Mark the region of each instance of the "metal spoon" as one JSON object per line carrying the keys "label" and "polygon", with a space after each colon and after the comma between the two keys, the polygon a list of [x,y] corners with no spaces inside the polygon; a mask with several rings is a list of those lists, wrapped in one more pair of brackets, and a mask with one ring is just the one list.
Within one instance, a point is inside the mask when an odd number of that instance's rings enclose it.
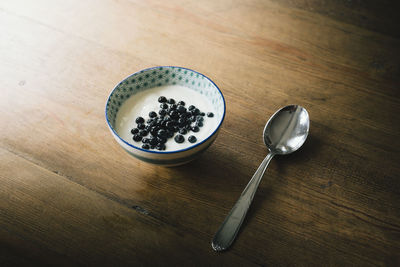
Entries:
{"label": "metal spoon", "polygon": [[236,203],[222,224],[212,240],[212,248],[216,251],[222,251],[227,249],[233,242],[240,228],[252,201],[258,186],[269,163],[274,155],[285,155],[293,152],[300,148],[305,141],[309,131],[309,116],[307,111],[303,107],[296,105],[290,105],[280,109],[270,118],[265,126],[263,134],[265,144],[270,152],[265,158],[249,182]]}

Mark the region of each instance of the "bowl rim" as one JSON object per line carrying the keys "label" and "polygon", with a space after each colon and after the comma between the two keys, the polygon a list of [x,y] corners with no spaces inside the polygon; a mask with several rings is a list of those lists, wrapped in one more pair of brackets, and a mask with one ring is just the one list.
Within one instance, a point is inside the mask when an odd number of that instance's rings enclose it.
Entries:
{"label": "bowl rim", "polygon": [[[225,118],[226,110],[226,103],[223,94],[217,85],[209,78],[203,74],[194,70],[185,67],[173,66],[156,66],[140,70],[127,76],[116,84],[109,94],[106,102],[105,109],[105,115],[108,127],[112,130],[113,134],[118,137],[118,139],[130,147],[147,153],[156,154],[173,154],[182,152],[187,151],[199,146],[209,140],[213,135],[217,133],[223,122]],[[222,117],[218,125],[212,133],[206,138],[200,142],[188,147],[184,149],[177,150],[171,151],[159,151],[147,150],[136,146],[129,143],[119,136],[110,123],[109,119],[107,115],[107,104],[112,94],[117,87],[124,81],[130,77],[137,74],[154,69],[158,69],[161,68],[178,68],[186,70],[191,71],[202,76],[212,83],[218,91],[222,98],[224,108],[223,112]]]}

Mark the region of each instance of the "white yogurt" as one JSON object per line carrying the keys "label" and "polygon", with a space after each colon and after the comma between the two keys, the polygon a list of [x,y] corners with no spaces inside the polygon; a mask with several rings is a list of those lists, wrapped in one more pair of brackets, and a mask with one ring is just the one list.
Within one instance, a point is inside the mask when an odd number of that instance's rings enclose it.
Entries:
{"label": "white yogurt", "polygon": [[[149,112],[154,111],[158,113],[160,109],[160,104],[157,99],[161,96],[165,96],[167,99],[172,98],[177,102],[180,101],[184,101],[186,109],[189,105],[193,105],[200,109],[200,111],[205,113],[212,112],[215,114],[213,107],[206,97],[199,93],[186,87],[175,85],[167,85],[153,88],[137,93],[125,101],[120,108],[117,114],[115,128],[119,136],[127,142],[138,147],[142,147],[142,142],[137,142],[132,139],[131,129],[136,127],[135,119],[140,116],[146,120],[149,119]],[[211,118],[204,115],[204,126],[200,127],[200,131],[196,133],[190,130],[185,136],[184,134],[185,140],[183,143],[176,143],[174,139],[175,135],[180,133],[175,133],[174,137],[168,139],[166,143],[166,151],[174,151],[184,149],[194,145],[209,137],[217,127],[217,120],[215,116]],[[190,135],[193,135],[197,138],[197,142],[191,143],[187,140]],[[145,137],[150,137],[150,133],[149,135]]]}

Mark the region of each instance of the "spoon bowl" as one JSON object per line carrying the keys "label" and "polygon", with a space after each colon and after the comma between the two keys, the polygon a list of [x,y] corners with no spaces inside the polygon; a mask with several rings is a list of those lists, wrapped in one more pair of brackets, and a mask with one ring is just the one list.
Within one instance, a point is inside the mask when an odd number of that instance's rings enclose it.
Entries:
{"label": "spoon bowl", "polygon": [[282,155],[292,153],[301,147],[307,138],[309,129],[309,115],[305,108],[297,105],[291,105],[282,108],[273,114],[266,124],[263,132],[264,142],[265,144],[272,153]]}
{"label": "spoon bowl", "polygon": [[284,155],[292,153],[301,147],[307,138],[309,130],[309,116],[307,111],[303,107],[296,105],[291,105],[282,108],[273,114],[265,126],[263,133],[264,142],[270,152],[262,162],[246,187],[215,235],[212,241],[212,248],[216,251],[222,251],[227,249],[233,242],[241,226],[249,208],[259,184],[268,165],[273,156],[277,154]]}

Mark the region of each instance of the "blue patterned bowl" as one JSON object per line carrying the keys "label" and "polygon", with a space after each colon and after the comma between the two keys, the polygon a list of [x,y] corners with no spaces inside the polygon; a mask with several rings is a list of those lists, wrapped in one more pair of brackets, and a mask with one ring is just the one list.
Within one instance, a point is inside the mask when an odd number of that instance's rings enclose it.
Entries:
{"label": "blue patterned bowl", "polygon": [[[107,124],[113,136],[120,146],[131,155],[143,161],[154,164],[166,166],[177,166],[188,162],[194,159],[207,149],[217,137],[220,128],[225,116],[225,101],[222,93],[216,85],[208,78],[202,74],[186,68],[170,66],[160,66],[139,71],[129,76],[119,83],[112,91],[108,98],[106,105],[105,113]],[[129,143],[118,135],[115,129],[115,125],[117,114],[122,104],[129,98],[139,92],[156,87],[166,85],[179,85],[184,86],[205,96],[212,105],[215,111],[215,117],[218,121],[217,126],[213,131],[206,139],[202,140],[185,149],[173,151],[160,151],[146,150]]]}

